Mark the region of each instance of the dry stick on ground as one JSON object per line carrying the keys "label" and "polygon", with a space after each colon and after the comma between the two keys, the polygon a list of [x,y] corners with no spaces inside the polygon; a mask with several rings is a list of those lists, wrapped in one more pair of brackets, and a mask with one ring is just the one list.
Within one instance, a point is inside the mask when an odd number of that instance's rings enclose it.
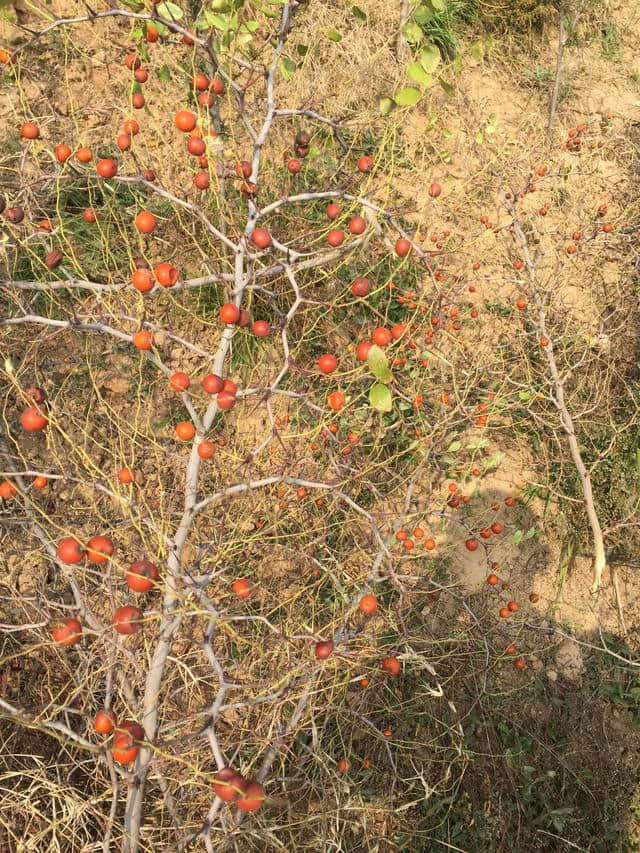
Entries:
{"label": "dry stick on ground", "polygon": [[553,388],[552,402],[558,411],[563,429],[567,437],[572,459],[581,483],[585,509],[592,535],[594,550],[594,579],[592,592],[597,592],[601,584],[603,571],[606,567],[606,558],[602,530],[595,506],[590,473],[583,459],[576,435],[574,422],[565,402],[564,389],[565,381],[560,374],[555,358],[553,340],[547,330],[547,320],[545,302],[538,288],[536,270],[536,262],[531,254],[526,236],[518,219],[514,201],[508,201],[507,205],[512,217],[511,231],[522,249],[529,280],[529,289],[538,313],[537,324],[539,334],[550,342],[543,348],[549,371]]}

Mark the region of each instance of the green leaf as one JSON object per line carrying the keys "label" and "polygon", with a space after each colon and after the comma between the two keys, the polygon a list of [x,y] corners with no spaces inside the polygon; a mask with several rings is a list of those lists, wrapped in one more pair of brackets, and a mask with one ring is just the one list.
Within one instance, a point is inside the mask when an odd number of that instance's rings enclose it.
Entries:
{"label": "green leaf", "polygon": [[164,64],[159,70],[157,74],[158,79],[164,82],[170,82],[172,78],[171,79],[171,74],[168,65]]}
{"label": "green leaf", "polygon": [[302,57],[306,56],[308,52],[309,49],[307,45],[299,44],[296,47],[296,49],[297,53]]}
{"label": "green leaf", "polygon": [[342,37],[340,33],[334,29],[329,29],[324,35],[330,40],[337,43],[341,41]]}
{"label": "green leaf", "polygon": [[532,527],[525,533],[523,539],[526,540],[533,538],[536,534],[536,528]]}
{"label": "green leaf", "polygon": [[144,32],[142,27],[135,27],[131,34],[131,38],[135,41],[140,41],[144,36]]}
{"label": "green leaf", "polygon": [[420,51],[420,63],[426,72],[431,73],[437,68],[441,61],[441,57],[440,52],[436,45],[432,44],[422,48]]}
{"label": "green leaf", "polygon": [[395,98],[396,103],[400,106],[414,106],[420,100],[421,94],[419,90],[413,87],[407,87],[396,93]]}
{"label": "green leaf", "polygon": [[424,85],[427,85],[432,82],[432,78],[424,69],[420,63],[417,62],[407,65],[407,74],[414,81]]}
{"label": "green leaf", "polygon": [[296,66],[291,60],[286,57],[283,57],[280,62],[280,67],[282,75],[285,81],[288,81],[292,77],[296,70]]}
{"label": "green leaf", "polygon": [[484,57],[484,44],[482,40],[477,40],[471,44],[469,48],[469,52],[474,59],[481,61]]}
{"label": "green leaf", "polygon": [[392,409],[392,402],[391,393],[388,387],[384,384],[376,383],[371,388],[369,394],[369,401],[371,406],[379,412],[390,412]]}
{"label": "green leaf", "polygon": [[367,362],[369,369],[372,374],[378,381],[387,384],[393,378],[388,366],[388,361],[382,349],[376,345],[372,345],[368,353]]}
{"label": "green leaf", "polygon": [[445,80],[441,77],[437,77],[438,81],[443,90],[449,97],[453,97],[455,94],[455,88]]}
{"label": "green leaf", "polygon": [[365,12],[359,7],[354,5],[351,10],[353,14],[356,19],[362,22],[367,22],[367,16]]}
{"label": "green leaf", "polygon": [[321,153],[321,149],[316,145],[311,145],[307,157],[310,159],[317,158]]}
{"label": "green leaf", "polygon": [[429,0],[431,7],[437,12],[441,12],[445,11],[445,4],[444,0]]}
{"label": "green leaf", "polygon": [[387,116],[395,109],[396,105],[395,101],[391,98],[384,96],[379,98],[378,105],[379,111],[382,116]]}
{"label": "green leaf", "polygon": [[157,14],[161,17],[170,20],[178,21],[184,17],[184,14],[180,8],[180,7],[168,0],[164,0],[166,1],[161,3],[156,7]]}
{"label": "green leaf", "polygon": [[205,17],[210,26],[214,27],[222,32],[226,32],[230,26],[230,17],[227,15],[223,15],[211,12],[210,10],[205,10]]}
{"label": "green leaf", "polygon": [[406,40],[411,43],[417,44],[423,39],[423,33],[421,28],[415,22],[409,22],[403,26],[401,33]]}
{"label": "green leaf", "polygon": [[518,394],[519,399],[523,402],[527,402],[532,398],[532,394],[528,391],[524,390],[522,390],[518,392]]}
{"label": "green leaf", "polygon": [[253,20],[245,21],[241,28],[245,28],[248,32],[253,33],[259,30],[260,26],[257,21]]}
{"label": "green leaf", "polygon": [[413,16],[415,21],[419,24],[422,25],[429,23],[434,17],[434,13],[433,9],[429,6],[425,5],[420,5],[415,11]]}
{"label": "green leaf", "polygon": [[482,132],[481,131],[477,131],[475,135],[475,142],[480,145],[482,144],[484,140],[484,136]]}
{"label": "green leaf", "polygon": [[522,541],[523,537],[523,531],[519,530],[518,530],[513,534],[512,541],[513,543],[517,545]]}
{"label": "green leaf", "polygon": [[461,449],[462,445],[462,443],[458,440],[456,440],[451,443],[447,449],[447,452],[452,453],[456,453]]}

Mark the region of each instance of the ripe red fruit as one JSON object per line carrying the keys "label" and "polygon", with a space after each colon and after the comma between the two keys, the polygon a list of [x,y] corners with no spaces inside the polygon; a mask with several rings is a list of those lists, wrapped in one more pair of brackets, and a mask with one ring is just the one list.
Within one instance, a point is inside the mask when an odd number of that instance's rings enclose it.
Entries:
{"label": "ripe red fruit", "polygon": [[129,764],[135,760],[138,754],[139,750],[138,742],[144,739],[144,729],[138,723],[131,721],[124,721],[117,726],[113,739],[112,752],[113,759],[120,764]]}
{"label": "ripe red fruit", "polygon": [[437,197],[442,193],[442,188],[440,184],[435,182],[430,185],[429,190],[429,195],[433,198]]}
{"label": "ripe red fruit", "polygon": [[105,564],[115,551],[115,546],[112,540],[108,537],[101,535],[97,535],[89,540],[87,544],[87,559],[91,562],[98,564]]}
{"label": "ripe red fruit", "polygon": [[207,460],[212,458],[214,456],[216,448],[212,442],[207,440],[204,440],[198,444],[197,448],[197,452],[200,458]]}
{"label": "ripe red fruit", "polygon": [[145,38],[148,43],[157,43],[159,36],[159,32],[156,27],[149,23],[146,24]]}
{"label": "ripe red fruit", "polygon": [[95,716],[93,723],[95,731],[100,734],[110,734],[116,724],[116,718],[112,711],[100,710]]}
{"label": "ripe red fruit", "polygon": [[334,650],[334,644],[332,640],[328,641],[322,641],[315,644],[314,653],[316,657],[321,660],[324,660],[330,657]]}
{"label": "ripe red fruit", "polygon": [[37,404],[44,404],[46,400],[46,392],[42,388],[34,386],[28,386],[24,391],[24,393],[30,403]]}
{"label": "ripe red fruit", "polygon": [[44,416],[40,410],[34,407],[28,407],[22,413],[20,419],[20,424],[25,431],[32,432],[42,431],[48,424],[48,418]]}
{"label": "ripe red fruit", "polygon": [[54,150],[54,154],[59,163],[64,163],[70,157],[72,152],[68,145],[62,144],[58,144]]}
{"label": "ripe red fruit", "polygon": [[344,395],[340,392],[335,391],[328,395],[327,402],[329,406],[332,410],[337,412],[341,410],[344,405],[346,401]]}
{"label": "ripe red fruit", "polygon": [[208,77],[204,73],[198,72],[200,73],[196,73],[193,79],[193,86],[196,90],[201,92],[206,90],[210,85]]}
{"label": "ripe red fruit", "polygon": [[140,330],[133,335],[133,343],[136,348],[140,350],[151,350],[153,345],[153,335],[151,331],[145,330]]}
{"label": "ripe red fruit", "polygon": [[477,550],[479,546],[479,542],[474,538],[470,538],[465,541],[465,546],[471,553]]}
{"label": "ripe red fruit", "polygon": [[163,262],[155,267],[154,272],[155,277],[159,284],[165,287],[171,287],[175,285],[178,280],[179,276],[178,270],[168,262]]}
{"label": "ripe red fruit", "polygon": [[327,241],[329,245],[335,248],[340,246],[344,242],[345,236],[343,231],[336,229],[334,229],[328,232]]}
{"label": "ripe red fruit", "polygon": [[378,605],[376,597],[371,594],[365,594],[360,600],[358,605],[360,610],[366,615],[370,615],[376,612]]}
{"label": "ripe red fruit", "polygon": [[229,410],[233,408],[236,402],[236,398],[235,394],[225,390],[223,390],[218,393],[216,398],[218,406],[221,410]]}
{"label": "ripe red fruit", "polygon": [[515,601],[509,601],[507,605],[508,610],[511,612],[516,612],[519,608],[519,604]]}
{"label": "ripe red fruit", "polygon": [[127,134],[124,133],[117,136],[116,142],[117,146],[121,151],[125,151],[129,149],[131,145],[131,137]]}
{"label": "ripe red fruit", "polygon": [[250,317],[249,313],[246,309],[242,308],[240,310],[240,317],[237,324],[240,327],[247,327],[250,321]]}
{"label": "ripe red fruit", "polygon": [[526,661],[522,658],[517,658],[514,662],[515,669],[522,670],[526,669]]}
{"label": "ripe red fruit", "polygon": [[510,614],[509,608],[505,607],[499,610],[499,616],[502,618],[508,618]]}
{"label": "ripe red fruit", "polygon": [[372,346],[372,342],[367,340],[361,342],[357,345],[356,352],[357,358],[363,362],[368,360],[368,355],[370,350]]}
{"label": "ripe red fruit", "polygon": [[263,228],[255,228],[251,234],[251,238],[254,245],[260,249],[265,249],[272,245],[272,241],[271,236],[267,230]]}
{"label": "ripe red fruit", "polygon": [[349,220],[348,227],[349,231],[354,235],[358,235],[362,234],[366,230],[367,224],[364,218],[359,216],[355,216]]}
{"label": "ripe red fruit", "polygon": [[360,277],[353,281],[351,289],[354,296],[360,297],[364,297],[368,295],[370,287],[369,282],[366,278]]}
{"label": "ripe red fruit", "polygon": [[44,476],[36,476],[33,481],[33,487],[39,489],[43,489],[47,487],[48,483],[48,478]]}
{"label": "ripe red fruit", "polygon": [[380,347],[385,347],[391,342],[392,338],[391,332],[387,329],[383,327],[378,327],[373,331],[372,335],[372,339],[373,343]]}
{"label": "ripe red fruit", "polygon": [[177,424],[175,428],[176,435],[182,440],[185,441],[191,440],[194,436],[196,431],[194,425],[189,421],[182,421]]}
{"label": "ripe red fruit", "polygon": [[127,120],[123,124],[123,129],[124,133],[130,136],[134,136],[138,134],[140,129],[138,121],[132,118]]}
{"label": "ripe red fruit", "polygon": [[298,174],[301,170],[302,166],[299,160],[295,159],[292,159],[287,162],[287,167],[288,171],[292,174]]}
{"label": "ripe red fruit", "polygon": [[194,156],[199,156],[203,155],[206,149],[206,144],[202,139],[198,137],[190,136],[187,141],[187,149],[190,154]]}
{"label": "ripe red fruit", "polygon": [[154,280],[151,271],[145,268],[137,269],[132,273],[131,280],[133,287],[140,292],[150,292],[154,287]]}
{"label": "ripe red fruit", "polygon": [[503,532],[504,528],[503,524],[500,522],[496,521],[491,525],[491,529],[494,534],[499,535]]}
{"label": "ripe red fruit", "polygon": [[86,147],[80,147],[76,152],[76,159],[80,162],[84,164],[89,163],[93,159],[93,155],[91,150]]}
{"label": "ripe red fruit", "polygon": [[106,179],[114,177],[117,173],[117,163],[111,159],[102,159],[97,162],[96,168],[97,174]]}
{"label": "ripe red fruit", "polygon": [[255,336],[260,338],[267,337],[270,333],[270,326],[268,322],[263,320],[258,320],[253,323],[252,328],[252,332]]}
{"label": "ripe red fruit", "polygon": [[231,588],[234,593],[238,598],[243,599],[247,599],[251,594],[251,586],[250,582],[246,579],[242,578],[236,580],[232,583]]}
{"label": "ripe red fruit", "polygon": [[126,484],[130,484],[133,482],[134,478],[133,472],[127,467],[122,467],[118,472],[118,479],[120,483]]}
{"label": "ripe red fruit", "polygon": [[325,374],[329,374],[333,372],[338,367],[338,362],[335,356],[331,354],[325,354],[319,358],[318,363],[318,368],[321,372]]}
{"label": "ripe red fruit", "polygon": [[74,645],[79,642],[82,637],[82,625],[76,618],[69,618],[64,623],[54,626],[51,631],[52,638],[56,644],[64,647],[68,647]]}
{"label": "ripe red fruit", "polygon": [[210,179],[208,171],[199,171],[194,178],[194,183],[197,188],[201,190],[207,190],[210,186]]}
{"label": "ripe red fruit", "polygon": [[113,614],[112,621],[113,626],[117,633],[124,635],[131,635],[139,632],[142,628],[142,612],[137,608],[131,605],[126,605],[116,609]]}
{"label": "ripe red fruit", "polygon": [[126,581],[129,588],[136,593],[145,593],[154,588],[159,578],[159,570],[154,564],[145,559],[140,559],[130,566],[126,576]]}
{"label": "ripe red fruit", "polygon": [[487,583],[492,586],[495,586],[499,584],[499,580],[498,576],[494,574],[490,574],[487,578]]}
{"label": "ripe red fruit", "polygon": [[190,381],[189,377],[185,372],[177,371],[170,376],[170,387],[172,391],[181,392],[187,390],[190,385]]}
{"label": "ripe red fruit", "polygon": [[79,564],[84,558],[86,553],[78,541],[72,537],[65,537],[58,542],[57,552],[57,556],[60,561],[66,564]]}
{"label": "ripe red fruit", "polygon": [[26,139],[33,140],[38,138],[40,134],[39,128],[36,123],[31,122],[27,122],[22,125],[21,132],[21,136]]}
{"label": "ripe red fruit", "polygon": [[255,811],[261,807],[265,798],[265,794],[263,786],[259,783],[255,781],[251,781],[242,786],[242,792],[236,801],[237,807],[242,811],[247,812],[251,812]]}
{"label": "ripe red fruit", "polygon": [[332,220],[336,219],[339,215],[341,211],[341,206],[333,202],[332,202],[327,205],[326,212],[327,217]]}
{"label": "ripe red fruit", "polygon": [[5,500],[9,500],[14,498],[17,494],[17,490],[15,486],[10,481],[6,480],[0,483],[0,497]]}
{"label": "ripe red fruit", "polygon": [[401,323],[393,326],[391,330],[391,335],[394,340],[399,340],[405,334],[407,327],[407,323]]}
{"label": "ripe red fruit", "polygon": [[391,676],[398,676],[401,671],[401,665],[397,658],[393,656],[388,656],[381,662],[381,667],[385,673]]}
{"label": "ripe red fruit", "polygon": [[214,777],[214,790],[216,795],[225,803],[232,803],[244,788],[245,782],[241,775],[231,768],[228,767],[218,770]]}
{"label": "ripe red fruit", "polygon": [[127,55],[124,61],[125,66],[130,70],[134,70],[140,67],[141,63],[140,59],[137,55],[132,53]]}
{"label": "ripe red fruit", "polygon": [[135,226],[140,233],[149,234],[153,232],[156,226],[156,217],[149,211],[144,210],[139,213],[138,214],[135,219]]}
{"label": "ripe red fruit", "polygon": [[195,128],[197,119],[196,115],[187,110],[182,110],[177,113],[174,118],[174,122],[176,127],[183,132],[190,132]]}
{"label": "ripe red fruit", "polygon": [[351,762],[347,759],[343,757],[339,759],[336,766],[338,771],[342,773],[347,773],[351,768]]}
{"label": "ripe red fruit", "polygon": [[224,384],[222,378],[215,374],[207,374],[202,381],[203,387],[206,392],[210,394],[218,394],[222,389]]}
{"label": "ripe red fruit", "polygon": [[363,155],[357,159],[356,164],[358,170],[364,173],[368,173],[372,170],[374,163],[373,158],[367,155]]}
{"label": "ripe red fruit", "polygon": [[214,94],[219,95],[224,94],[225,90],[225,84],[217,77],[212,80],[211,87]]}
{"label": "ripe red fruit", "polygon": [[396,254],[400,257],[404,257],[408,255],[411,250],[411,244],[409,240],[405,238],[401,238],[396,241],[395,246],[395,250]]}
{"label": "ripe red fruit", "polygon": [[219,314],[222,322],[227,325],[232,325],[238,323],[240,316],[240,309],[232,303],[227,303],[221,307]]}
{"label": "ripe red fruit", "polygon": [[241,161],[235,165],[234,170],[236,175],[240,178],[249,179],[251,175],[252,171],[252,166],[250,162],[246,161]]}

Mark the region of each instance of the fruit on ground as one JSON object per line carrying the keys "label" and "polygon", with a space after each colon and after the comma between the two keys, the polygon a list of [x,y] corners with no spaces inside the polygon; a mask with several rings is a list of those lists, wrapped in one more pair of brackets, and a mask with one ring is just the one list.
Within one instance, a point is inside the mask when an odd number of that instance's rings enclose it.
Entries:
{"label": "fruit on ground", "polygon": [[339,411],[344,405],[346,401],[344,395],[340,392],[335,391],[328,395],[327,401],[330,408],[334,411]]}
{"label": "fruit on ground", "polygon": [[231,586],[232,590],[237,597],[241,599],[247,599],[251,594],[251,583],[246,579],[242,578],[234,581]]}
{"label": "fruit on ground", "polygon": [[359,608],[365,615],[370,615],[376,612],[378,605],[377,599],[374,595],[370,594],[365,594],[360,600],[359,604]]}

